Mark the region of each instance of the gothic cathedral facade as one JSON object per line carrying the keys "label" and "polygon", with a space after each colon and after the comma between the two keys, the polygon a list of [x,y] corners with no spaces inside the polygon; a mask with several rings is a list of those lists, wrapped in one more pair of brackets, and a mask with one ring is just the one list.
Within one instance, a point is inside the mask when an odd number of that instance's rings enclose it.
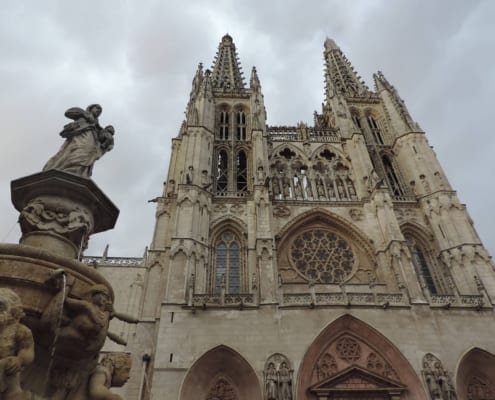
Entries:
{"label": "gothic cathedral facade", "polygon": [[117,327],[126,338],[134,359],[133,376],[124,391],[126,398],[194,400],[417,399],[470,400],[495,399],[495,322],[492,310],[495,299],[495,269],[477,234],[464,205],[460,202],[419,125],[413,120],[397,91],[380,72],[374,75],[374,90],[370,90],[360,79],[339,47],[328,38],[324,45],[326,96],[320,112],[314,112],[314,123],[294,126],[267,126],[262,87],[256,69],[252,69],[248,85],[244,82],[236,48],[230,35],[222,37],[211,71],[199,66],[193,81],[185,120],[172,144],[172,153],[164,193],[157,201],[156,222],[151,247],[142,261],[93,259],[115,287],[120,308],[139,315],[139,325]]}

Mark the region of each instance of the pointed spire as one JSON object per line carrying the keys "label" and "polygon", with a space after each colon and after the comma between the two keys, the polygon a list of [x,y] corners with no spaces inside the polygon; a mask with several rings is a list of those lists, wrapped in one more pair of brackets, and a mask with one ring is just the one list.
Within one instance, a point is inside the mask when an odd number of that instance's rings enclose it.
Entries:
{"label": "pointed spire", "polygon": [[261,86],[259,78],[257,74],[256,67],[253,66],[251,73],[250,82],[250,87],[253,91],[258,92],[261,88]]}
{"label": "pointed spire", "polygon": [[240,65],[235,45],[230,35],[226,34],[222,39],[219,45],[212,69],[212,80],[213,88],[231,92],[234,91],[244,91],[244,83]]}
{"label": "pointed spire", "polygon": [[390,99],[395,109],[401,118],[406,124],[410,129],[419,129],[419,126],[414,121],[410,115],[405,103],[398,93],[394,86],[390,84],[381,71],[376,72],[373,76],[375,84],[375,89],[377,93],[388,92],[390,96]]}
{"label": "pointed spire", "polygon": [[346,96],[355,97],[367,96],[370,92],[366,85],[356,73],[351,64],[337,45],[332,39],[327,38],[325,42],[325,49],[324,54],[326,66],[326,79],[327,97],[332,97],[336,94],[342,94]]}

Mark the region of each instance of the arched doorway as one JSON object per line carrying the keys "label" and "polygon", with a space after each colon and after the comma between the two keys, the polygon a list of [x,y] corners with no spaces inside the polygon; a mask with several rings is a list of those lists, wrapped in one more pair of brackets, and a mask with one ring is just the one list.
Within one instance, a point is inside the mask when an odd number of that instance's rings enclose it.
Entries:
{"label": "arched doorway", "polygon": [[459,400],[495,400],[495,355],[479,348],[473,348],[464,355],[461,360],[457,369],[457,380],[456,378],[457,393]]}
{"label": "arched doorway", "polygon": [[338,399],[363,399],[384,400],[394,399],[423,400],[427,398],[420,380],[407,359],[402,354],[388,339],[369,325],[350,315],[344,315],[333,322],[325,328],[309,347],[302,361],[298,376],[297,395],[297,400]]}
{"label": "arched doorway", "polygon": [[253,369],[241,355],[227,346],[218,346],[205,353],[192,365],[187,374],[182,385],[180,399],[186,400],[262,400],[261,389],[259,381]]}

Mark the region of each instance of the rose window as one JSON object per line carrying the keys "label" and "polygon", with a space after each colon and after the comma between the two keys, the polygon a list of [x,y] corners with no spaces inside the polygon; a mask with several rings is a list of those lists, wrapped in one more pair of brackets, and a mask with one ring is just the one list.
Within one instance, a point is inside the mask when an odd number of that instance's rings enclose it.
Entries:
{"label": "rose window", "polygon": [[289,257],[294,267],[302,276],[308,280],[321,283],[339,283],[343,281],[348,277],[352,270],[355,262],[355,256],[349,244],[342,238],[336,234],[322,229],[317,229],[304,232],[295,238],[289,252]]}

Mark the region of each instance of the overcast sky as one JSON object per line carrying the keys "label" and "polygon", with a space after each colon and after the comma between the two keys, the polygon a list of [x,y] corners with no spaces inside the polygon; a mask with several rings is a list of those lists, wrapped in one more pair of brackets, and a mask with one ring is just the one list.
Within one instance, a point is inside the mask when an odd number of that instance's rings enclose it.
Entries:
{"label": "overcast sky", "polygon": [[146,202],[161,194],[169,162],[171,139],[177,135],[191,88],[191,82],[199,61],[210,67],[222,36],[227,32],[233,37],[247,81],[252,65],[257,66],[270,125],[295,125],[299,120],[312,124],[312,112],[323,102],[323,42],[327,36],[334,39],[371,88],[372,73],[381,70],[406,102],[412,116],[424,130],[461,201],[466,204],[480,236],[489,252],[495,255],[494,212],[491,204],[495,197],[493,154],[495,150],[494,108],[495,74],[495,1],[456,0],[416,1],[220,1],[34,1],[2,1],[0,32],[0,242],[17,242],[20,236],[17,220],[18,216],[10,201],[10,181],[39,171],[64,142],[58,134],[67,120],[63,114],[68,107],[100,103],[103,107],[101,125],[113,124],[116,130],[114,149],[95,164],[93,179],[121,210],[115,230],[92,236],[87,255],[100,255],[108,242],[110,256],[141,256],[152,237],[156,204]]}

